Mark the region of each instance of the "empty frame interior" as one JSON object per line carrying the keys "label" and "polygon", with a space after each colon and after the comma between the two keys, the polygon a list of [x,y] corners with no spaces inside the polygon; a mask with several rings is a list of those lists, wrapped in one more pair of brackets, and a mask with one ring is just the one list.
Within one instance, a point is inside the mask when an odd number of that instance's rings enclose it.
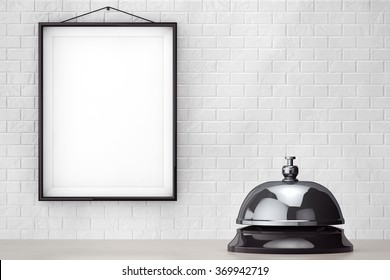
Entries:
{"label": "empty frame interior", "polygon": [[175,151],[174,144],[174,76],[175,72],[174,31],[172,26],[132,26],[127,26],[43,26],[41,33],[41,66],[42,130],[41,155],[42,159],[41,198],[128,198],[147,198],[171,199],[175,197],[174,166]]}

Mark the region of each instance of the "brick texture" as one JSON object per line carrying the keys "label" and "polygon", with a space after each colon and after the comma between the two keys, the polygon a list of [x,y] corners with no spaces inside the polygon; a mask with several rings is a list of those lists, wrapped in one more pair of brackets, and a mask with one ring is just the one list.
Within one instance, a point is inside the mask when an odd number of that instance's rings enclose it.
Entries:
{"label": "brick texture", "polygon": [[[1,0],[0,8],[0,238],[29,239],[115,239],[162,238],[201,239],[232,238],[236,227],[235,220],[239,207],[247,192],[261,182],[280,179],[285,154],[297,156],[302,171],[298,179],[316,181],[326,186],[334,193],[342,208],[346,221],[345,228],[349,238],[374,239],[390,238],[390,72],[390,1],[364,0],[163,0],[93,1],[85,0],[30,0]],[[178,25],[178,202],[38,202],[37,194],[37,21],[60,21],[105,5],[109,5],[158,21],[177,21]],[[85,17],[79,21],[134,21],[130,17],[110,11]]]}

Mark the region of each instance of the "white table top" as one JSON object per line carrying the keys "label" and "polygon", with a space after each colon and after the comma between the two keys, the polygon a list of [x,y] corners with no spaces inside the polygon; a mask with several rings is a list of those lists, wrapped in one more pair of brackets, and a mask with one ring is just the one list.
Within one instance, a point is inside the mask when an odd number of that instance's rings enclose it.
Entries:
{"label": "white table top", "polygon": [[326,254],[302,254],[298,255],[274,254],[257,254],[235,253],[227,251],[227,245],[231,240],[0,240],[0,259],[5,260],[17,259],[36,260],[47,260],[51,259],[60,260],[86,260],[84,259],[97,260],[101,259],[108,260],[140,260],[157,259],[161,260],[165,259],[194,260],[234,260],[247,259],[288,260],[292,259],[351,260],[363,259],[370,260],[385,259],[390,260],[390,240],[351,240],[354,246],[354,251],[350,253]]}

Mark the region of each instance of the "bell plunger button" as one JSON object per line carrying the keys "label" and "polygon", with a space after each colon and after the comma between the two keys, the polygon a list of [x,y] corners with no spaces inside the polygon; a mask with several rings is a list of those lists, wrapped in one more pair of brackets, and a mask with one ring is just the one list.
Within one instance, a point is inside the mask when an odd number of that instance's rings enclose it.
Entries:
{"label": "bell plunger button", "polygon": [[282,171],[282,173],[284,177],[283,182],[293,182],[298,181],[296,178],[299,172],[298,166],[293,165],[293,161],[295,158],[295,156],[286,156],[285,158],[287,161],[287,165],[283,166]]}

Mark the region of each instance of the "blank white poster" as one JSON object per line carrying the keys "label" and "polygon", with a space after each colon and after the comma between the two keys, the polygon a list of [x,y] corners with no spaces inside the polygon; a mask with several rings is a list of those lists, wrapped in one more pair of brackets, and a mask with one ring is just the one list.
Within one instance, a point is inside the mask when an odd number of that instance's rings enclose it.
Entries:
{"label": "blank white poster", "polygon": [[55,196],[65,197],[122,196],[143,197],[154,196],[167,197],[172,196],[173,188],[173,118],[172,85],[173,73],[172,28],[163,27],[44,27],[43,56],[43,131],[44,195],[48,197]]}

